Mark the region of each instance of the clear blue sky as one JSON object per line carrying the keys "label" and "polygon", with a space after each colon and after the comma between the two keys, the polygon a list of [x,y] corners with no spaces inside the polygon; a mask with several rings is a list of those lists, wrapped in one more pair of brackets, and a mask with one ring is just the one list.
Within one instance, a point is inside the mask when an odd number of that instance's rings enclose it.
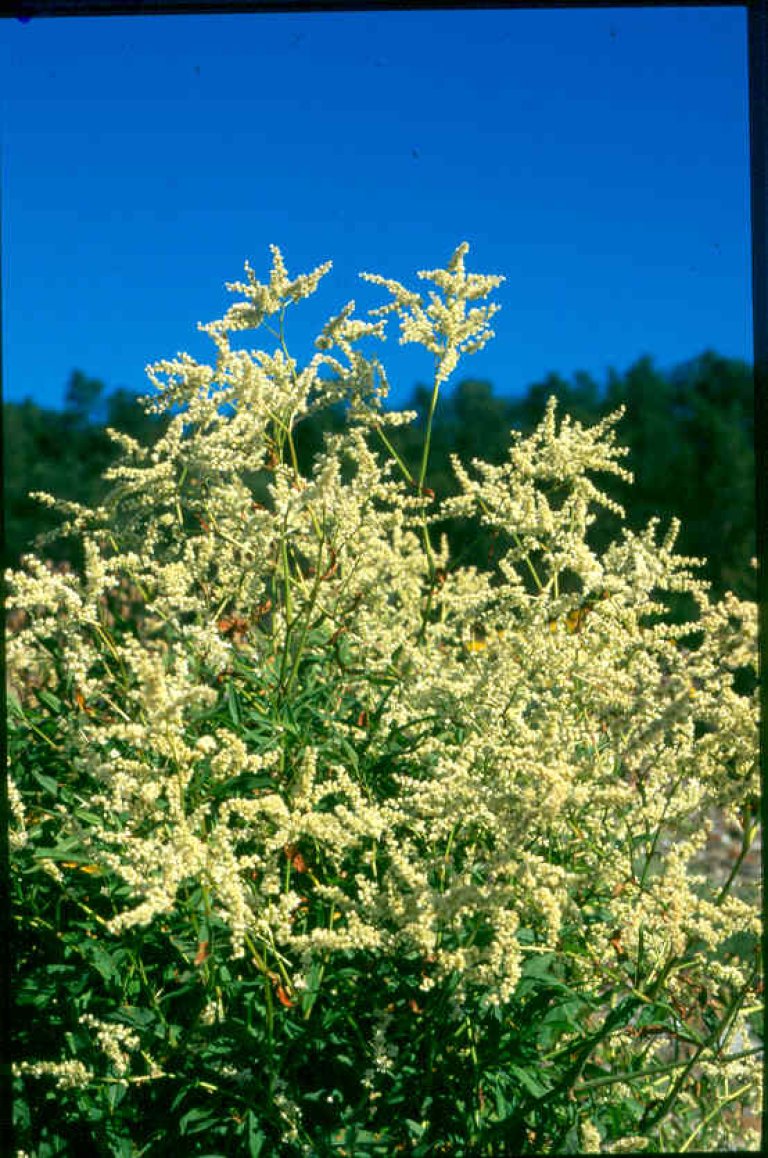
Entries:
{"label": "clear blue sky", "polygon": [[[465,360],[452,378],[487,377],[500,392],[516,393],[553,370],[567,377],[582,368],[603,382],[609,365],[621,371],[646,352],[665,368],[709,349],[752,360],[746,14],[741,8],[472,11],[53,19],[0,23],[0,95],[2,99],[2,255],[4,396],[59,407],[72,369],[139,393],[148,392],[145,364],[184,350],[207,359],[214,349],[195,323],[219,318],[233,299],[223,284],[240,278],[245,259],[266,279],[270,243],[279,244],[292,274],[332,258],[335,265],[316,298],[289,313],[289,346],[304,360],[321,323],[353,296],[363,308],[386,299],[356,276],[365,269],[416,285],[415,270],[443,266],[459,241],[470,241],[469,269],[505,275],[493,340],[483,352]],[[394,385],[393,401],[403,404],[415,382],[429,380],[432,359],[415,347],[398,347],[395,327],[382,352]]]}

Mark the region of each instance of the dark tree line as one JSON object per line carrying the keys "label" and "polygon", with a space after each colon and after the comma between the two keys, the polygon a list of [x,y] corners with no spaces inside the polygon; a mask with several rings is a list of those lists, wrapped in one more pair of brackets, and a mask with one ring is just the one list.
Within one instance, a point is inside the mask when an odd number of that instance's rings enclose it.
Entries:
{"label": "dark tree line", "polygon": [[[167,424],[156,416],[147,416],[130,391],[121,388],[106,396],[104,383],[77,370],[70,376],[63,410],[46,409],[27,399],[21,403],[3,403],[3,467],[5,540],[4,549],[5,565],[15,567],[23,553],[35,550],[36,537],[57,527],[61,521],[60,516],[30,497],[30,492],[45,491],[58,497],[93,505],[99,502],[107,489],[101,477],[103,471],[117,459],[119,453],[104,427],[110,426],[130,434],[146,445],[151,445]],[[78,566],[80,560],[77,545],[70,540],[57,539],[42,548],[43,555],[55,562],[66,561]]]}
{"label": "dark tree line", "polygon": [[[626,507],[629,525],[640,529],[652,515],[660,515],[664,526],[674,514],[683,521],[677,550],[709,559],[704,576],[712,581],[715,595],[729,588],[743,597],[755,598],[756,582],[749,562],[755,551],[755,532],[752,369],[747,363],[706,352],[669,372],[660,371],[649,356],[638,360],[623,376],[613,371],[603,386],[581,371],[568,381],[553,373],[515,399],[496,394],[489,382],[466,378],[442,396],[436,413],[427,485],[440,496],[457,491],[448,455],[455,451],[466,464],[475,456],[497,464],[506,457],[511,428],[528,434],[540,420],[549,395],[557,396],[560,413],[590,424],[622,405],[627,409],[618,429],[618,440],[631,449],[627,464],[636,477],[632,487],[606,478],[606,489]],[[100,475],[119,455],[104,429],[108,424],[149,445],[164,431],[168,418],[145,414],[132,394],[123,389],[107,394],[104,383],[76,370],[70,378],[63,410],[47,410],[30,401],[4,404],[5,563],[16,567],[23,552],[33,550],[37,535],[58,525],[58,516],[28,497],[30,491],[41,490],[90,504],[99,503],[106,490]],[[405,407],[419,413],[415,425],[394,430],[393,443],[413,474],[417,474],[429,399],[428,388],[417,385]],[[501,545],[458,522],[445,525],[454,554],[465,562],[488,567]],[[338,409],[307,419],[296,428],[301,467],[308,469],[315,454],[322,448],[324,432],[342,426],[343,415]],[[45,545],[45,556],[79,566],[78,544],[62,539]],[[615,516],[604,515],[594,527],[595,545],[603,545],[618,530]]]}

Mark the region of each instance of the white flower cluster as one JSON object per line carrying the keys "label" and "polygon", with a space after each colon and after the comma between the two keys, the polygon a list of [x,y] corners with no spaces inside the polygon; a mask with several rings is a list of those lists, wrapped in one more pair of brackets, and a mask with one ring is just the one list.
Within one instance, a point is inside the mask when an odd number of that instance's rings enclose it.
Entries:
{"label": "white flower cluster", "polygon": [[[475,988],[499,1004],[512,997],[528,955],[582,939],[584,983],[598,987],[629,959],[660,976],[672,959],[688,954],[702,978],[711,972],[710,953],[738,931],[759,932],[759,898],[727,901],[688,868],[706,839],[705,815],[758,794],[757,694],[738,690],[735,674],[756,664],[757,609],[732,597],[714,604],[690,560],[674,554],[675,526],[661,541],[654,522],[642,533],[625,532],[601,555],[589,545],[595,506],[618,509],[592,480],[598,471],[626,478],[614,432],[619,413],[589,429],[557,416],[554,400],[530,438],[513,435],[505,464],[453,462],[462,492],[430,507],[370,444],[386,423],[358,340],[383,336],[383,323],[357,323],[351,302],[317,339],[322,352],[301,373],[282,347],[272,355],[231,350],[228,333],[253,326],[313,291],[328,265],[290,281],[277,248],[270,281],[234,284],[245,299],[207,329],[217,346],[216,365],[203,367],[184,355],[151,371],[162,395],[155,409],[182,407],[151,453],[124,439],[124,459],[107,473],[115,486],[104,507],[84,515],[85,575],[53,575],[34,559],[8,576],[9,608],[27,611],[29,624],[9,641],[6,663],[20,696],[31,675],[51,681],[69,708],[59,727],[98,823],[88,834],[88,856],[127,885],[134,899],[109,922],[112,933],[173,913],[188,882],[202,884],[213,911],[230,928],[234,955],[272,953],[299,986],[311,963],[337,951],[423,955],[424,989],[458,971],[457,1001]],[[496,305],[476,306],[502,279],[465,273],[463,244],[445,270],[422,273],[444,293],[424,301],[396,281],[364,275],[391,293],[404,341],[417,341],[436,357],[435,393],[462,354],[485,344]],[[430,546],[427,525],[450,516],[476,519],[508,536],[497,576],[451,565],[447,544]],[[350,401],[348,427],[329,439],[306,477],[298,469],[293,435],[300,418],[341,393]],[[118,634],[105,619],[104,602],[121,582],[130,582],[143,598],[142,622]],[[691,594],[699,617],[681,626],[665,618],[664,592]],[[97,1031],[116,1067],[132,1044],[112,1024]],[[84,839],[74,817],[60,816],[61,836]],[[11,788],[13,815],[23,828],[23,798]],[[375,1065],[386,1068],[388,1055],[379,1042]],[[323,364],[336,371],[334,384],[319,377]],[[325,352],[336,345],[348,365]]]}
{"label": "white flower cluster", "polygon": [[7,789],[9,812],[14,826],[9,831],[9,843],[11,851],[17,851],[24,847],[28,839],[28,833],[26,829],[26,811],[20,791],[12,778],[8,776],[7,783]]}
{"label": "white flower cluster", "polygon": [[437,363],[436,386],[444,383],[456,367],[462,354],[478,352],[495,335],[487,323],[501,307],[494,303],[467,309],[468,304],[484,298],[505,280],[500,276],[469,274],[465,272],[464,258],[470,247],[465,241],[456,249],[445,270],[419,271],[419,279],[432,281],[443,293],[443,297],[431,290],[426,308],[421,296],[407,289],[398,282],[375,274],[365,273],[361,275],[365,280],[382,286],[390,292],[395,301],[373,311],[374,316],[382,316],[394,311],[400,317],[401,343],[418,343],[435,355]]}
{"label": "white flower cluster", "polygon": [[92,1073],[81,1061],[74,1059],[69,1059],[58,1062],[50,1062],[42,1061],[13,1063],[12,1068],[14,1076],[20,1076],[25,1075],[38,1078],[48,1076],[53,1077],[58,1088],[65,1089],[82,1088],[88,1086],[93,1077]]}
{"label": "white flower cluster", "polygon": [[126,1026],[116,1022],[106,1022],[86,1013],[80,1016],[80,1023],[94,1030],[98,1045],[105,1055],[117,1076],[122,1077],[128,1072],[130,1065],[130,1053],[137,1051],[140,1046],[140,1040],[137,1034]]}

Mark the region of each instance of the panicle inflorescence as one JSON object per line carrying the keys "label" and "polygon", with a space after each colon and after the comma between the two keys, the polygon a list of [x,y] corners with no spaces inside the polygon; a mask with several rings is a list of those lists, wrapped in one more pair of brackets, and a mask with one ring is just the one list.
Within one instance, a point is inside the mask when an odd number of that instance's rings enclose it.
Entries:
{"label": "panicle inflorescence", "polygon": [[[503,279],[466,273],[464,243],[445,268],[418,274],[437,288],[428,301],[390,278],[362,275],[392,295],[374,323],[356,321],[352,301],[322,330],[314,359],[302,370],[287,352],[281,325],[285,307],[313,293],[331,263],[291,280],[276,246],[267,285],[246,265],[247,280],[229,286],[243,298],[206,329],[216,346],[215,366],[182,355],[151,368],[159,410],[181,408],[150,452],[120,435],[124,456],[106,475],[113,488],[100,508],[65,508],[84,538],[84,575],[53,573],[32,556],[7,577],[9,610],[26,613],[26,623],[7,643],[8,678],[20,701],[42,710],[34,691],[55,693],[62,706],[54,741],[82,782],[89,820],[57,812],[58,833],[120,886],[107,929],[111,936],[174,917],[193,883],[203,891],[207,913],[228,929],[233,957],[279,962],[285,993],[299,994],[313,965],[341,953],[421,957],[423,993],[454,976],[456,1009],[478,992],[491,1006],[511,1002],[529,959],[578,943],[585,986],[612,984],[618,960],[642,960],[654,972],[686,953],[704,978],[718,949],[738,931],[759,932],[757,897],[725,899],[689,870],[706,838],[706,815],[758,794],[757,694],[740,690],[737,674],[756,663],[757,609],[731,596],[716,603],[694,573],[698,561],[675,554],[676,526],[624,532],[602,552],[589,541],[596,507],[624,512],[592,479],[596,473],[631,481],[614,434],[620,411],[589,428],[558,415],[553,399],[530,437],[512,433],[506,463],[452,462],[461,492],[426,511],[424,497],[371,443],[385,426],[411,419],[382,411],[386,379],[356,343],[383,336],[388,313],[399,316],[402,342],[418,342],[436,357],[435,392],[459,360],[488,342],[495,304],[479,305]],[[451,563],[447,542],[433,546],[428,527],[449,517],[473,519],[506,536],[496,576]],[[66,885],[66,876],[29,820],[24,791],[40,735],[31,730],[10,771],[14,850]],[[308,473],[299,471],[293,435],[303,416],[342,397],[349,405],[345,430],[328,438]],[[274,353],[232,350],[228,335],[278,316],[281,328]],[[135,1039],[116,1024],[89,1021],[118,1075],[126,1070]],[[396,1056],[382,1021],[372,1035],[372,1075],[388,1072]],[[683,625],[666,617],[665,593],[689,592],[698,615]],[[45,1063],[27,1072],[54,1074],[59,1082],[88,1080],[74,1063]],[[141,611],[121,621],[110,608],[128,586]],[[585,1121],[582,1136],[597,1145],[597,1129]]]}

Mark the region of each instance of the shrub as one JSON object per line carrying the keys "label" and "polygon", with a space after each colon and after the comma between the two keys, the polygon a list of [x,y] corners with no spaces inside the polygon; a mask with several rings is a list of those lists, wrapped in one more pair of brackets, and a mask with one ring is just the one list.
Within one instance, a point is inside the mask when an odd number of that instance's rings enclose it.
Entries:
{"label": "shrub", "polygon": [[[427,300],[395,281],[364,274],[392,299],[363,322],[350,303],[325,326],[304,369],[287,352],[287,308],[315,291],[329,264],[291,280],[276,247],[268,284],[249,268],[224,319],[202,326],[216,346],[213,366],[182,355],[148,370],[159,393],[146,410],[170,415],[166,431],[151,449],[113,431],[124,455],[105,475],[110,493],[96,509],[48,498],[83,542],[84,572],[55,572],[31,555],[7,577],[9,610],[27,618],[7,644],[11,716],[9,747],[18,951],[16,1072],[19,1145],[42,1158],[56,1154],[327,1154],[552,1153],[721,1147],[756,1139],[733,1114],[759,1105],[759,895],[693,870],[717,809],[739,823],[745,855],[755,834],[758,790],[755,606],[730,596],[713,603],[691,560],[674,553],[677,526],[628,531],[598,554],[589,530],[600,505],[622,513],[594,481],[601,473],[624,477],[614,414],[590,429],[557,415],[554,400],[530,438],[514,434],[503,465],[453,460],[462,493],[446,499],[425,488],[432,422],[441,389],[460,358],[488,341],[498,278],[466,273],[464,244],[444,269],[419,274],[434,286]],[[419,477],[413,479],[393,450],[389,430],[413,416],[386,410],[387,379],[381,362],[360,349],[384,335],[388,313],[400,319],[401,341],[422,343],[436,364]],[[468,519],[506,542],[493,571],[455,565],[432,526],[446,517]],[[294,435],[305,416],[342,400],[347,422],[302,475]],[[277,342],[273,353],[236,348],[237,334],[264,326]],[[691,619],[670,622],[665,597],[687,592]]]}

